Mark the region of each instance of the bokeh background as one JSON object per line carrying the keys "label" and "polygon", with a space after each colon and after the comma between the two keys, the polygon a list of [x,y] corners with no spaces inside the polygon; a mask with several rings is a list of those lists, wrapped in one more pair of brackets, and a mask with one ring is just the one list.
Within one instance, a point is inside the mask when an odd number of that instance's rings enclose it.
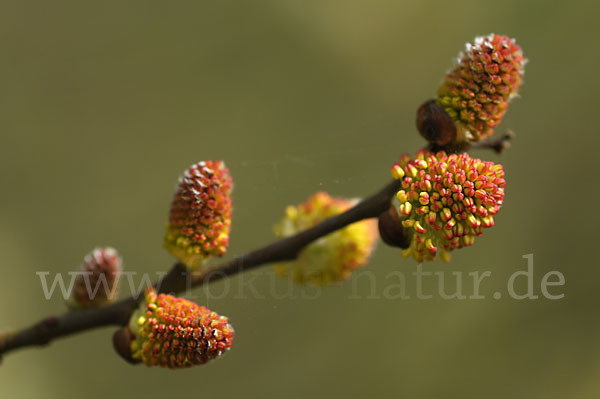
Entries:
{"label": "bokeh background", "polygon": [[[380,244],[369,265],[350,282],[320,291],[304,291],[272,276],[268,267],[211,287],[212,295],[197,289],[198,301],[231,318],[237,333],[233,350],[209,365],[179,372],[130,366],[112,353],[109,327],[54,342],[45,349],[30,348],[9,354],[0,367],[0,398],[240,397],[517,398],[596,398],[600,396],[600,321],[598,317],[600,270],[597,266],[598,130],[598,2],[494,1],[290,1],[16,1],[0,1],[0,299],[0,329],[20,328],[47,315],[65,311],[60,296],[45,301],[36,271],[67,272],[75,269],[88,251],[99,244],[117,247],[129,271],[162,272],[174,261],[161,247],[166,216],[177,177],[188,165],[203,159],[225,159],[235,179],[235,210],[229,257],[273,240],[272,228],[286,205],[300,202],[318,189],[346,197],[366,196],[389,180],[389,166],[404,152],[413,152],[424,145],[413,124],[416,107],[431,96],[466,41],[494,31],[516,37],[529,61],[520,97],[513,102],[499,130],[513,129],[518,133],[512,149],[500,157],[483,151],[475,154],[504,164],[508,180],[507,199],[495,226],[475,246],[455,253],[451,264],[425,264],[425,271],[464,272],[490,271],[493,275],[481,285],[485,300],[415,299],[414,281],[407,281],[408,300],[383,298],[393,271],[415,272],[416,262],[402,259],[398,251]],[[522,255],[534,253],[534,289],[539,296],[541,276],[552,269],[564,273],[566,284],[551,291],[566,294],[560,301],[492,299],[493,291],[505,293],[508,276],[527,267]],[[239,294],[240,278],[263,297],[246,288]],[[424,290],[436,292],[437,280],[430,280]]]}

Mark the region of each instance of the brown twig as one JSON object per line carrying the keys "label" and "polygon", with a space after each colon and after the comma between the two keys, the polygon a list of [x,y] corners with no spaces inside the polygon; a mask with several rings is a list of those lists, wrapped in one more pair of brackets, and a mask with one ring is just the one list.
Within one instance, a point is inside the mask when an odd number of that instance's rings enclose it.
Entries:
{"label": "brown twig", "polygon": [[427,147],[428,150],[433,152],[444,151],[449,154],[452,153],[460,153],[469,151],[471,149],[480,149],[491,150],[499,154],[510,147],[510,141],[515,137],[515,133],[508,129],[504,134],[486,138],[477,142],[457,141],[453,141],[440,145],[434,142],[430,142]]}
{"label": "brown twig", "polygon": [[515,137],[515,133],[511,130],[507,130],[503,135],[491,137],[480,141],[480,142],[470,144],[472,148],[485,149],[490,149],[494,151],[499,154],[510,147],[510,141]]}
{"label": "brown twig", "polygon": [[[177,263],[164,278],[155,285],[159,292],[181,292],[188,288],[188,276],[192,287],[203,285],[263,265],[274,262],[294,259],[305,246],[319,238],[360,220],[377,217],[389,208],[391,196],[400,188],[400,181],[392,181],[377,193],[359,203],[348,211],[332,217],[313,227],[292,236],[278,240],[270,244],[222,263],[198,275],[189,276],[184,265]],[[60,316],[48,317],[28,328],[0,335],[0,356],[13,350],[31,346],[43,346],[58,338],[99,327],[108,326],[121,326],[127,323],[133,310],[138,306],[140,295],[135,295],[111,305],[95,309],[68,312]]]}

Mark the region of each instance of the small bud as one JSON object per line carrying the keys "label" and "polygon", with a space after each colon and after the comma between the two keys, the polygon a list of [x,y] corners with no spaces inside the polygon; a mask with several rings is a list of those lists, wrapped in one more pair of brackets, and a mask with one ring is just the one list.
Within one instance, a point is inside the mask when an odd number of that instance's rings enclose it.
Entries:
{"label": "small bud", "polygon": [[[283,276],[289,276],[298,283],[306,283],[310,282],[317,285],[322,285],[332,282],[342,281],[348,279],[354,270],[365,265],[375,245],[377,234],[374,220],[364,220],[352,224],[329,234],[305,247],[293,261],[276,264],[276,273]],[[309,198],[306,202],[296,206],[289,206],[286,210],[286,215],[275,227],[275,233],[281,237],[287,237],[314,226],[328,218],[344,212],[353,206],[357,201],[331,197],[326,192],[318,192]]]}
{"label": "small bud", "polygon": [[76,276],[71,297],[68,305],[73,308],[90,308],[105,305],[114,302],[117,295],[117,284],[119,276],[122,270],[122,262],[115,249],[109,247],[107,248],[97,248],[85,257],[83,262],[80,267],[80,272]]}
{"label": "small bud", "polygon": [[209,257],[222,255],[226,252],[228,244],[232,210],[231,193],[233,183],[228,170],[222,161],[203,161],[190,167],[180,179],[171,207],[169,220],[164,241],[165,248],[188,267],[194,269],[198,267]]}
{"label": "small bud", "polygon": [[[158,366],[172,368],[185,368],[206,363],[210,360],[219,357],[232,346],[234,331],[227,318],[185,299],[165,294],[156,294],[155,288],[151,288],[146,291],[145,302],[139,310],[133,313],[128,326],[116,333],[113,339],[117,352],[129,362],[142,362],[148,366]],[[129,342],[129,352],[125,345]]]}
{"label": "small bud", "polygon": [[[404,156],[392,167],[405,169],[406,176],[401,179],[403,189],[397,193],[394,203],[397,214],[397,230],[403,228],[412,230],[412,241],[409,248],[402,253],[406,257],[414,257],[418,262],[434,260],[438,253],[444,262],[450,260],[449,252],[455,249],[473,245],[476,236],[483,235],[483,229],[494,225],[494,215],[499,211],[504,199],[505,180],[502,166],[470,157],[467,153],[447,155],[443,152],[433,153],[422,149],[412,160]],[[421,172],[409,178],[408,171],[418,167]],[[387,216],[388,223],[392,223],[395,217]],[[394,228],[386,226],[386,231]]]}
{"label": "small bud", "polygon": [[455,123],[448,113],[438,104],[433,100],[429,100],[419,107],[417,113],[417,129],[424,138],[431,143],[443,146],[456,139],[457,131]]}
{"label": "small bud", "polygon": [[[397,211],[392,205],[389,209],[381,214],[378,219],[378,225],[380,236],[385,243],[393,247],[396,247],[404,249],[410,246],[412,239],[412,230],[406,227],[412,227],[412,223],[403,224]],[[404,221],[409,222],[409,219]]]}
{"label": "small bud", "polygon": [[126,361],[131,364],[136,364],[142,362],[138,359],[133,359],[131,351],[131,344],[135,338],[132,333],[130,329],[126,326],[116,331],[113,335],[113,346],[116,352]]}
{"label": "small bud", "polygon": [[438,92],[437,102],[457,124],[457,141],[467,141],[476,142],[481,139],[492,135],[495,127],[499,124],[507,108],[508,102],[515,97],[521,83],[525,61],[521,49],[516,43],[514,39],[501,35],[491,34],[485,37],[478,37],[473,44],[467,44],[465,52],[460,55],[457,66],[448,73]]}

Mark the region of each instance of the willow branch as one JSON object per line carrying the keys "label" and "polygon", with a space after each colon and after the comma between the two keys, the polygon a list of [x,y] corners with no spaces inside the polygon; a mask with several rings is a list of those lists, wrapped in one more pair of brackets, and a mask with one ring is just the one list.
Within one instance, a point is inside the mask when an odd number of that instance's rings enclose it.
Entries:
{"label": "willow branch", "polygon": [[231,275],[255,268],[264,264],[295,259],[300,251],[307,245],[319,238],[353,223],[364,219],[377,217],[383,212],[389,209],[391,197],[400,189],[400,181],[393,181],[377,193],[366,199],[344,213],[328,218],[320,224],[289,237],[278,240],[266,246],[237,257],[203,273],[192,277],[192,287],[215,281]]}
{"label": "willow branch", "polygon": [[511,144],[510,141],[515,137],[515,133],[511,130],[507,130],[504,134],[487,138],[476,143],[472,143],[471,146],[473,148],[485,149],[489,149],[499,154],[500,154],[505,150],[509,148]]}
{"label": "willow branch", "polygon": [[[341,214],[334,216],[311,228],[307,229],[292,236],[280,239],[270,244],[217,265],[205,272],[190,276],[182,264],[177,263],[164,278],[155,284],[157,291],[179,293],[190,287],[196,287],[270,263],[294,259],[304,247],[323,236],[360,220],[377,217],[389,208],[391,197],[400,188],[400,181],[393,181],[378,192],[362,201],[352,208]],[[89,310],[73,311],[57,316],[48,317],[30,327],[17,331],[0,334],[0,356],[13,350],[31,346],[43,346],[58,338],[104,326],[121,326],[127,324],[132,312],[138,305],[140,298],[138,294],[108,306]]]}

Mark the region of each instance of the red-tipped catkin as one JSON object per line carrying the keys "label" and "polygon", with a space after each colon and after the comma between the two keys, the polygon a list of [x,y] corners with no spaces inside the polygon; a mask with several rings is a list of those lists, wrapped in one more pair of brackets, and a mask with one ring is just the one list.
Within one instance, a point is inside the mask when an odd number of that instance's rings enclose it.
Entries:
{"label": "red-tipped catkin", "polygon": [[402,252],[405,257],[413,257],[419,262],[434,259],[438,253],[443,261],[450,261],[449,251],[473,244],[475,237],[483,234],[483,229],[494,225],[494,215],[499,211],[504,199],[505,178],[502,166],[495,163],[472,158],[467,153],[447,155],[443,152],[434,153],[422,150],[413,159],[408,155],[404,155],[392,168],[392,177],[402,181],[401,189],[397,193],[395,201],[402,226],[414,230],[411,246]]}
{"label": "red-tipped catkin", "polygon": [[165,248],[187,266],[193,269],[198,267],[209,257],[222,255],[226,252],[228,244],[232,209],[231,194],[233,183],[228,170],[222,161],[203,161],[190,167],[180,179],[171,207],[164,243]]}
{"label": "red-tipped catkin", "polygon": [[133,315],[128,328],[132,334],[131,353],[133,360],[141,361],[149,366],[158,366],[172,368],[185,368],[205,363],[221,355],[232,346],[234,331],[227,318],[185,299],[157,293],[152,287],[146,292],[145,303],[142,309]]}
{"label": "red-tipped catkin", "polygon": [[84,262],[80,265],[80,272],[76,277],[71,298],[69,305],[76,308],[86,308],[99,306],[114,302],[117,294],[117,284],[119,275],[122,270],[122,261],[114,248],[96,248],[84,258]]}
{"label": "red-tipped catkin", "polygon": [[442,106],[456,123],[458,129],[457,136],[457,141],[478,141],[493,134],[494,129],[500,122],[507,108],[508,103],[516,94],[522,79],[525,61],[521,49],[511,37],[501,35],[491,34],[487,36],[476,38],[473,44],[467,44],[465,52],[460,55],[457,66],[448,73],[438,92],[437,103]]}

